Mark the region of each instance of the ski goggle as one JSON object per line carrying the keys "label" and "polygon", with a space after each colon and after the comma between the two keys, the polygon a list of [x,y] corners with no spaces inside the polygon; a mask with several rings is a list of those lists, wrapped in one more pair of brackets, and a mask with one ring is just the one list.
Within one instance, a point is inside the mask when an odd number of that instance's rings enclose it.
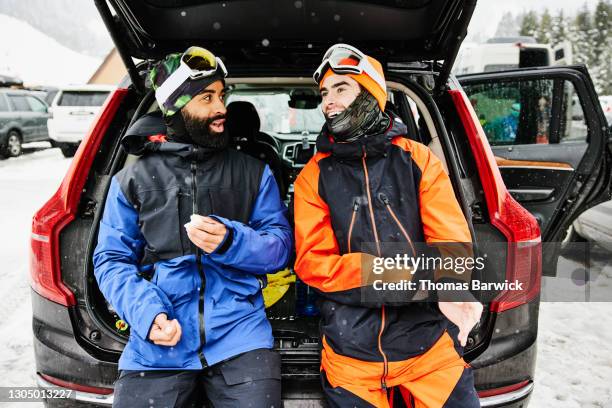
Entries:
{"label": "ski goggle", "polygon": [[334,73],[342,75],[347,74],[353,74],[358,75],[364,73],[374,80],[383,90],[386,89],[386,84],[384,79],[369,61],[368,57],[356,48],[346,44],[336,44],[329,48],[324,55],[322,62],[313,75],[313,79],[319,84],[326,72],[328,67],[331,68]]}
{"label": "ski goggle", "polygon": [[188,79],[196,80],[214,75],[220,69],[224,77],[227,77],[228,73],[226,68],[221,59],[217,57],[210,51],[201,47],[192,46],[181,55],[179,68],[171,74],[155,92],[158,103],[163,104],[170,96],[173,92],[177,89]]}

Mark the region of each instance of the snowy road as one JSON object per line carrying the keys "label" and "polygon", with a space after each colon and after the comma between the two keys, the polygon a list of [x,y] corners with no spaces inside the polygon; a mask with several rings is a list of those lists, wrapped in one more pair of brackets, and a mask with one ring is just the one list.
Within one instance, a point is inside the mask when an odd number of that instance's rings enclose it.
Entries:
{"label": "snowy road", "polygon": [[[35,384],[35,369],[32,346],[30,292],[28,281],[28,251],[31,215],[52,195],[71,162],[64,158],[58,149],[31,150],[19,158],[0,161],[0,253],[3,263],[0,269],[0,309],[4,316],[0,322],[0,387],[13,386],[30,386]],[[560,407],[565,408],[592,407],[612,407],[612,303],[545,303],[541,305],[539,339],[538,343],[539,351],[536,374],[536,385],[530,408]],[[38,404],[14,404],[19,408]]]}

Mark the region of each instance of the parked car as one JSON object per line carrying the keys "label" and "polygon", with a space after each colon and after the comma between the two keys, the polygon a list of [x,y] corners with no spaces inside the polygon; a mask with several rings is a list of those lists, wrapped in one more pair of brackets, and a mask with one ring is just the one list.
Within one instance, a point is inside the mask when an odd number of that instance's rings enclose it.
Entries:
{"label": "parked car", "polygon": [[57,91],[51,105],[50,114],[47,124],[50,138],[55,146],[59,147],[65,157],[72,157],[94,120],[100,109],[110,94],[116,87],[104,85],[81,85],[65,87]]}
{"label": "parked car", "polygon": [[0,88],[0,158],[14,157],[19,156],[22,152],[22,144],[31,142],[44,141],[49,141],[49,136],[47,130],[46,121],[49,116],[47,104],[30,91],[6,88]]}
{"label": "parked car", "polygon": [[[579,213],[609,196],[610,163],[604,117],[585,67],[534,68],[462,78],[467,93],[449,73],[476,4],[470,0],[432,0],[416,4],[386,0],[353,2],[314,0],[306,2],[242,1],[239,7],[230,2],[178,0],[169,5],[150,0],[95,0],[128,70],[129,80],[110,95],[93,127],[82,143],[58,192],[35,214],[32,225],[31,258],[34,346],[38,384],[75,390],[76,402],[104,407],[112,404],[118,361],[130,332],[100,294],[93,272],[92,257],[111,176],[138,159],[120,148],[120,139],[130,124],[146,113],[157,109],[153,93],[145,87],[144,78],[151,62],[195,43],[205,46],[224,58],[229,69],[227,99],[253,102],[260,116],[271,115],[264,123],[274,122],[275,109],[282,105],[288,115],[295,107],[313,107],[310,102],[281,104],[294,96],[318,91],[310,77],[326,49],[340,37],[385,63],[390,105],[409,129],[407,137],[428,145],[444,164],[470,227],[477,253],[486,252],[490,243],[503,243],[486,258],[485,271],[524,285],[525,292],[502,292],[486,306],[480,323],[470,334],[464,356],[474,369],[476,387],[483,407],[526,407],[534,383],[541,269],[556,260],[551,255],[542,259],[541,241],[558,241]],[[323,406],[319,375],[320,366],[318,317],[299,313],[300,291],[293,288],[267,312],[275,334],[275,347],[282,355],[282,388],[285,407]],[[264,131],[278,142],[290,199],[295,176],[314,151],[317,126],[309,127],[321,117],[314,114],[302,122],[290,119],[286,124],[259,126],[260,121],[249,119],[252,133]],[[507,93],[489,96],[500,101],[481,114],[492,120],[520,103],[512,135],[500,131],[502,142],[491,145],[471,103],[485,107],[488,89],[503,86]],[[588,128],[586,137],[568,135],[575,149],[562,149],[573,95],[578,96]],[[534,84],[546,88],[552,82],[552,115],[545,120],[537,117],[543,95],[533,92]],[[136,67],[133,59],[145,60]]]}

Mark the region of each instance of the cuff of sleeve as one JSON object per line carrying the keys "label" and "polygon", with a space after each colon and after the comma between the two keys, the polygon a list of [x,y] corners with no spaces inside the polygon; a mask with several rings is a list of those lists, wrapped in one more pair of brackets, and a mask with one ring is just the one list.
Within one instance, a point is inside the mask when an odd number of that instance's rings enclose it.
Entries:
{"label": "cuff of sleeve", "polygon": [[149,339],[149,335],[151,328],[156,316],[161,313],[165,313],[169,319],[172,318],[170,314],[163,305],[155,304],[157,305],[149,305],[145,310],[142,316],[137,319],[137,324],[133,324],[132,326],[137,335],[146,341],[151,342]]}
{"label": "cuff of sleeve", "polygon": [[222,217],[217,216],[213,215],[207,215],[210,217],[225,225],[226,229],[226,233],[223,240],[215,250],[211,252],[211,255],[215,254],[218,255],[223,255],[228,251],[232,244],[234,240],[234,229],[232,223],[228,220]]}

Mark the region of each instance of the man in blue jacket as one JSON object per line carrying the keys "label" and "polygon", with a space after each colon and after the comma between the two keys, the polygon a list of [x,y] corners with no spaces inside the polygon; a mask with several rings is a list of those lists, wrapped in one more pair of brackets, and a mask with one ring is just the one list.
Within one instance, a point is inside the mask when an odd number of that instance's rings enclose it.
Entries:
{"label": "man in blue jacket", "polygon": [[114,407],[198,406],[205,397],[213,407],[280,407],[280,356],[274,352],[271,327],[266,317],[261,289],[265,286],[265,276],[285,267],[292,244],[291,231],[275,179],[267,165],[228,147],[228,136],[225,130],[224,79],[227,73],[221,61],[204,48],[192,47],[182,54],[170,54],[153,69],[149,76],[161,113],[142,116],[127,132],[121,143],[128,152],[140,156],[136,162],[117,173],[111,182],[94,255],[95,275],[101,291],[131,330],[129,340],[119,360],[120,377],[115,384]]}

